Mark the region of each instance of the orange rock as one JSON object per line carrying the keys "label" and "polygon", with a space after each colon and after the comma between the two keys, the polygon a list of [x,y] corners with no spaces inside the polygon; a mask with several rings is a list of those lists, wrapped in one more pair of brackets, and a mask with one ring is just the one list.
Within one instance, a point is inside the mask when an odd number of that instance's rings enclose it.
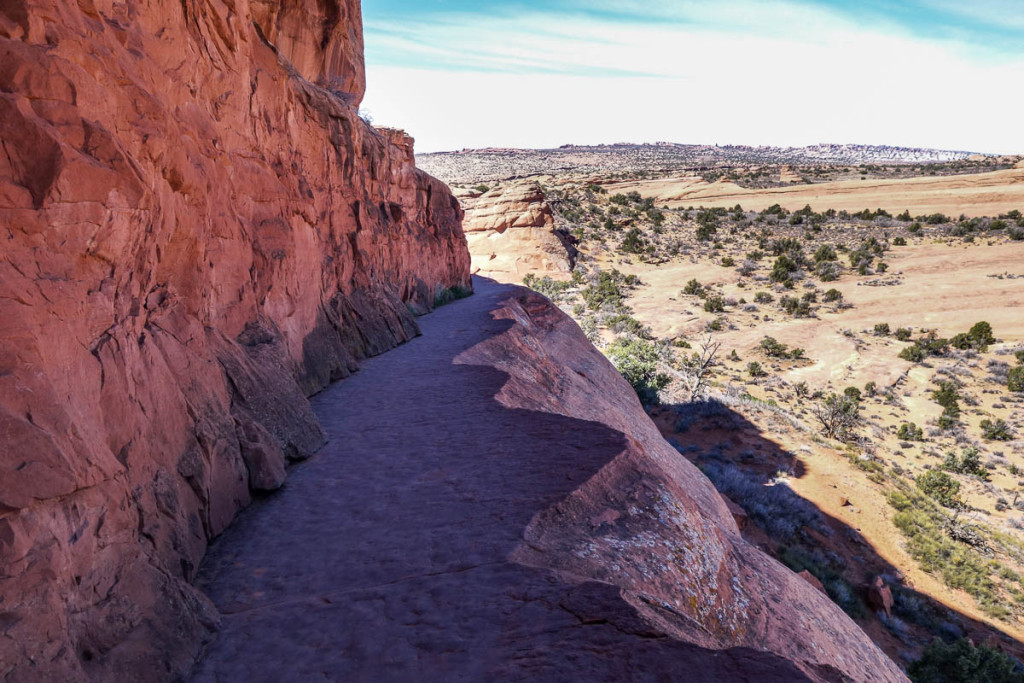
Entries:
{"label": "orange rock", "polygon": [[880,576],[876,576],[869,585],[867,597],[869,606],[875,611],[884,611],[887,616],[891,616],[891,612],[894,602],[891,590],[884,580]]}
{"label": "orange rock", "polygon": [[483,193],[475,190],[460,190],[456,193],[465,207],[465,229],[475,273],[500,280],[519,281],[528,273],[560,279],[568,278],[574,267],[576,252],[568,237],[556,232],[553,212],[540,186],[533,181],[508,184]]}
{"label": "orange rock", "polygon": [[819,579],[807,570],[803,570],[798,573],[798,575],[821,592],[827,595],[827,592],[824,586]]}
{"label": "orange rock", "polygon": [[190,583],[208,544],[250,500],[251,491],[279,487],[288,461],[309,457],[325,440],[305,397],[353,371],[360,358],[382,352],[419,333],[412,313],[429,310],[438,289],[469,284],[469,262],[458,205],[444,185],[415,169],[411,139],[397,131],[376,131],[356,116],[364,85],[359,4],[354,0],[263,0],[253,3],[14,0],[0,6],[0,393],[0,592],[6,638],[0,639],[0,669],[17,680],[147,679],[185,670],[218,616]]}

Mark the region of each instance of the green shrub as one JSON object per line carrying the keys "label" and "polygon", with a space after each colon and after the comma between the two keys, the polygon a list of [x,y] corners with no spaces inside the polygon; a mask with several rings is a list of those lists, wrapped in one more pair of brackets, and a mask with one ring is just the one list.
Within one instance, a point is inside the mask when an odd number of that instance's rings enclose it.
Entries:
{"label": "green shrub", "polygon": [[568,281],[555,281],[548,276],[544,276],[538,279],[533,273],[528,273],[523,279],[523,285],[540,293],[553,301],[558,301],[563,293],[573,285]]}
{"label": "green shrub", "polygon": [[1013,439],[1013,435],[1007,423],[1002,419],[993,420],[983,419],[980,424],[983,438],[987,440],[1005,441],[1009,441]]}
{"label": "green shrub", "polygon": [[691,279],[686,285],[683,290],[683,293],[687,295],[702,296],[706,291],[702,284],[697,279]]}
{"label": "green shrub", "polygon": [[972,326],[967,335],[974,349],[982,352],[986,350],[988,346],[996,341],[993,335],[993,331],[991,325],[985,321],[981,321]]}
{"label": "green shrub", "polygon": [[894,336],[895,336],[897,340],[905,342],[910,340],[912,332],[910,328],[901,327],[896,329]]}
{"label": "green shrub", "polygon": [[943,414],[955,419],[960,415],[959,396],[956,384],[950,381],[944,381],[939,383],[939,388],[932,391],[933,398],[938,404],[944,408]]}
{"label": "green shrub", "polygon": [[615,268],[610,271],[601,271],[593,281],[580,292],[584,302],[590,310],[598,310],[605,306],[620,307],[625,297],[627,290],[639,283],[639,279],[632,275],[624,275]]}
{"label": "green shrub", "polygon": [[921,658],[911,663],[906,670],[913,683],[959,683],[963,682],[1006,683],[1024,683],[1024,674],[1017,670],[1017,662],[1008,655],[984,645],[976,646],[966,638],[961,638],[951,643],[947,644],[938,639],[934,640],[924,651]]}
{"label": "green shrub", "polygon": [[836,251],[831,245],[823,244],[815,251],[814,258],[815,262],[820,263],[828,261],[836,261],[838,258]]}
{"label": "green shrub", "polygon": [[750,376],[756,378],[766,376],[767,373],[764,371],[760,363],[756,361],[752,361],[748,363],[747,370]]}
{"label": "green shrub", "polygon": [[903,441],[923,441],[923,430],[914,423],[912,421],[907,423],[902,423],[897,433],[898,438]]}
{"label": "green shrub", "polygon": [[477,191],[477,192],[484,193],[488,192],[490,189],[487,185],[483,184],[476,185],[473,189]]}
{"label": "green shrub", "polygon": [[769,293],[764,291],[760,291],[755,293],[754,300],[756,303],[763,304],[771,303],[775,298]]}
{"label": "green shrub", "polygon": [[963,504],[959,496],[960,490],[960,483],[951,477],[945,472],[937,470],[929,470],[916,478],[915,484],[921,491],[945,507],[959,507]]}
{"label": "green shrub", "polygon": [[440,288],[436,291],[434,299],[434,307],[436,308],[450,303],[456,300],[471,296],[473,293],[472,289],[460,285],[456,285],[446,289]]}
{"label": "green shrub", "polygon": [[907,243],[905,238],[901,236],[897,236],[897,237],[893,239],[893,246],[906,246]]}
{"label": "green shrub", "polygon": [[1024,392],[1024,364],[1010,369],[1007,378],[1007,386],[1010,392]]}
{"label": "green shrub", "polygon": [[888,336],[892,332],[888,323],[877,323],[874,327],[874,334],[877,336]]}
{"label": "green shrub", "polygon": [[987,471],[981,463],[979,450],[971,446],[967,446],[962,449],[961,455],[959,459],[953,451],[948,452],[942,465],[942,469],[956,473],[975,476],[987,481],[989,477]]}
{"label": "green shrub", "polygon": [[641,339],[629,337],[619,337],[605,350],[606,354],[625,379],[630,383],[643,405],[655,405],[658,401],[658,393],[669,383],[670,377],[658,370],[658,364],[662,357],[662,352],[654,343]]}
{"label": "green shrub", "polygon": [[724,298],[717,296],[713,296],[706,299],[704,303],[704,308],[705,312],[718,313],[724,312],[725,308]]}
{"label": "green shrub", "polygon": [[761,341],[760,346],[767,356],[778,358],[784,358],[788,356],[788,350],[787,346],[779,342],[771,336],[765,336]]}
{"label": "green shrub", "polygon": [[838,289],[833,288],[826,291],[823,296],[823,302],[831,302],[840,301],[844,298],[842,294]]}
{"label": "green shrub", "polygon": [[782,254],[776,259],[769,277],[773,282],[784,283],[791,283],[793,274],[799,270],[799,265],[788,254]]}
{"label": "green shrub", "polygon": [[926,355],[922,348],[916,344],[905,348],[897,355],[901,359],[916,363],[920,363],[925,359]]}
{"label": "green shrub", "polygon": [[732,257],[726,256],[721,259],[721,266],[726,267],[735,267],[735,261]]}
{"label": "green shrub", "polygon": [[780,305],[785,312],[796,317],[807,317],[811,315],[811,309],[808,301],[802,301],[796,297],[784,296],[780,301]]}
{"label": "green shrub", "polygon": [[641,231],[635,227],[627,231],[620,245],[620,250],[624,253],[640,254],[646,249],[646,241],[643,237]]}
{"label": "green shrub", "polygon": [[913,222],[907,229],[909,233],[914,234],[921,232],[922,228],[922,224],[919,222]]}

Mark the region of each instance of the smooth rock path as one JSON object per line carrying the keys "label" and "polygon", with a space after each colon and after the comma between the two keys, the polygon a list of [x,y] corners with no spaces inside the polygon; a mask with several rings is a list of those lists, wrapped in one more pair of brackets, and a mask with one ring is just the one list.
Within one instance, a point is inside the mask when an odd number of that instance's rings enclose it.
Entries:
{"label": "smooth rock path", "polygon": [[601,424],[551,414],[506,408],[493,399],[507,377],[495,368],[452,364],[457,354],[507,329],[511,323],[488,315],[514,289],[477,278],[475,295],[420,319],[424,336],[362,365],[361,371],[312,399],[331,441],[320,453],[292,470],[284,488],[246,511],[211,548],[198,581],[223,615],[221,632],[193,673],[195,681],[332,681],[653,680],[807,680],[789,661],[744,649],[714,652],[666,638],[639,619],[615,587],[521,565],[508,559],[533,516],[566,496],[623,450],[624,435]]}

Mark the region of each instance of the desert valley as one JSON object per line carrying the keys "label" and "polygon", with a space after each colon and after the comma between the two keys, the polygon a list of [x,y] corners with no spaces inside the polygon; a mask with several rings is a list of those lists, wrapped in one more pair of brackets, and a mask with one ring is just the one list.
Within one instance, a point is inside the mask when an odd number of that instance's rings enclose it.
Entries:
{"label": "desert valley", "polygon": [[[400,107],[409,117],[442,107],[441,125],[472,139],[460,112],[509,74],[542,87],[579,85],[675,83],[675,76],[602,66],[604,50],[650,59],[651,39],[701,46],[704,34],[669,41],[660,31],[708,20],[686,16],[621,18],[637,8],[570,8],[571,40],[553,30],[530,43],[544,13],[508,7],[351,0],[0,1],[0,682],[588,681],[1021,683],[1024,671],[1024,156],[889,145],[570,144],[550,149],[497,146],[417,155],[409,133],[375,123],[363,101],[371,84],[427,84],[431,95]],[[496,142],[528,133],[527,124],[498,125],[507,108],[491,107]],[[541,133],[556,128],[558,107],[544,102]],[[781,32],[800,16],[824,16],[796,0]],[[755,43],[736,76],[757,72]]]}
{"label": "desert valley", "polygon": [[[523,282],[557,302],[634,385],[663,434],[741,510],[745,535],[796,571],[806,572],[895,659],[911,660],[934,637],[956,634],[1021,654],[1024,454],[1024,316],[1024,216],[1024,162],[1019,158],[964,158],[936,152],[933,159],[877,163],[874,150],[850,150],[845,157],[804,166],[785,163],[788,157],[807,158],[802,149],[741,159],[708,151],[691,170],[638,168],[648,149],[621,146],[599,150],[607,167],[545,169],[534,176],[500,179],[506,156],[532,158],[528,151],[467,151],[422,157],[421,165],[449,182],[467,209],[466,228],[476,273],[504,281]],[[871,584],[879,578],[893,598],[881,598]],[[938,480],[942,494],[916,483]]]}

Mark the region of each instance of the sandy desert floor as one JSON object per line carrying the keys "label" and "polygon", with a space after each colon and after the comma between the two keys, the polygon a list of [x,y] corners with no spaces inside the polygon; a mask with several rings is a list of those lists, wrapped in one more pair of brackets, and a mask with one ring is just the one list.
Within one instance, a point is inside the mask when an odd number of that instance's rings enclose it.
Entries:
{"label": "sandy desert floor", "polygon": [[992,216],[1024,206],[1024,168],[984,173],[939,177],[921,177],[905,179],[871,179],[795,185],[768,189],[746,189],[730,182],[709,183],[696,176],[684,176],[649,180],[627,181],[605,185],[610,192],[638,191],[645,197],[653,197],[659,205],[666,205],[674,208],[687,206],[730,207],[740,204],[747,209],[762,210],[776,203],[790,210],[798,210],[809,204],[814,208],[859,211],[866,208],[883,208],[894,213],[908,210],[915,215],[938,213],[956,216]]}

